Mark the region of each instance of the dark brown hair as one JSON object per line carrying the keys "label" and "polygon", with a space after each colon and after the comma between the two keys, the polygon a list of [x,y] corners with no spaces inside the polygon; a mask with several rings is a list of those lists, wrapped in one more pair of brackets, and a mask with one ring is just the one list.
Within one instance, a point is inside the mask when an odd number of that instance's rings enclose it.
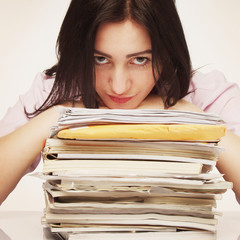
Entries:
{"label": "dark brown hair", "polygon": [[55,81],[52,90],[44,103],[34,114],[37,114],[51,106],[62,103],[65,101],[73,101],[81,96],[84,105],[88,108],[98,108],[96,89],[95,88],[94,59],[94,45],[96,33],[100,24],[108,22],[119,22],[127,19],[131,19],[144,26],[150,34],[152,47],[152,61],[156,83],[153,92],[163,97],[166,108],[173,105],[187,94],[191,75],[191,64],[188,50],[182,26],[176,9],[174,0],[76,0],[72,0],[61,27],[57,42],[58,61],[56,65],[44,72],[49,76],[55,77]]}

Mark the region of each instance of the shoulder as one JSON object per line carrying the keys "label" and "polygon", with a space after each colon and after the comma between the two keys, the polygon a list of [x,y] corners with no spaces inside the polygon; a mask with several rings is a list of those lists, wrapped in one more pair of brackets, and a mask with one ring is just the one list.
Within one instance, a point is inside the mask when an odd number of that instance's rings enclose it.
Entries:
{"label": "shoulder", "polygon": [[36,92],[34,93],[44,94],[42,95],[46,94],[48,95],[50,93],[54,83],[55,78],[48,76],[44,73],[43,72],[39,72],[35,77],[35,78],[30,89],[30,90]]}
{"label": "shoulder", "polygon": [[190,88],[192,88],[192,90],[200,90],[202,89],[211,91],[216,89],[216,87],[226,88],[225,87],[232,84],[226,80],[225,75],[221,72],[217,70],[213,70],[213,71],[207,73],[203,73],[198,71],[194,72],[190,84]]}
{"label": "shoulder", "polygon": [[240,99],[240,89],[238,84],[231,82],[227,81],[223,73],[217,71],[213,71],[207,74],[195,73],[191,81],[189,91],[190,93],[184,99],[189,102],[195,105],[205,112],[215,114],[220,116],[225,122],[228,129],[232,131],[238,135],[240,135]]}
{"label": "shoulder", "polygon": [[48,77],[43,73],[38,73],[35,78],[31,86],[28,91],[24,94],[20,95],[18,100],[14,106],[9,107],[6,113],[2,119],[0,121],[0,136],[3,136],[15,130],[29,121],[29,119],[27,115],[26,116],[26,111],[30,113],[35,111],[37,108],[41,106],[48,96],[51,90],[53,85],[54,79]]}
{"label": "shoulder", "polygon": [[48,76],[44,73],[41,72],[37,74],[29,90],[24,94],[20,96],[20,99],[23,105],[25,106],[26,110],[30,112],[41,106],[48,96],[51,91],[52,88],[54,83],[54,78]]}
{"label": "shoulder", "polygon": [[231,98],[240,94],[238,84],[227,81],[223,73],[219,71],[215,70],[214,71],[207,73],[195,72],[190,82],[189,93],[184,99],[200,107],[203,111],[207,111],[207,110],[213,103],[217,107],[216,102],[219,106],[218,107]]}

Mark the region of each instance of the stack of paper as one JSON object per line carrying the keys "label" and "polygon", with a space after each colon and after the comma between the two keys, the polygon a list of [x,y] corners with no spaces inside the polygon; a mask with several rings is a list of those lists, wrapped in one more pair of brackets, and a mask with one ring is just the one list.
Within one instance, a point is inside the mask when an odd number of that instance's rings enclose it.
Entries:
{"label": "stack of paper", "polygon": [[216,202],[226,190],[232,187],[231,183],[222,180],[222,175],[211,171],[217,160],[219,153],[223,150],[217,146],[218,141],[224,136],[225,128],[222,121],[216,116],[212,115],[177,111],[155,110],[112,110],[68,108],[61,108],[61,116],[50,137],[47,141],[44,151],[44,163],[42,177],[46,180],[43,186],[46,202],[46,206],[43,221],[52,231],[67,239],[160,239],[216,239],[216,230],[217,218],[220,214],[216,207]]}

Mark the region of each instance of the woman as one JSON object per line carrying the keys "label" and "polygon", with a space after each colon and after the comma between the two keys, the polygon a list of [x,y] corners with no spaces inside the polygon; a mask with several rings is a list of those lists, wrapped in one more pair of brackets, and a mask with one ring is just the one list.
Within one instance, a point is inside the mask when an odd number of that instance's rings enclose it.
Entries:
{"label": "woman", "polygon": [[[40,153],[49,134],[51,126],[57,121],[58,113],[53,106],[60,105],[93,108],[122,108],[126,109],[143,108],[164,108],[193,111],[209,111],[220,115],[227,123],[228,128],[240,135],[240,123],[235,124],[229,113],[229,106],[234,109],[240,101],[240,91],[236,86],[226,82],[220,73],[214,72],[206,76],[197,73],[193,73],[188,50],[180,21],[173,0],[72,0],[62,25],[58,39],[58,60],[57,64],[45,72],[38,75],[32,87],[6,115],[0,123],[0,152],[1,156],[0,163],[1,170],[0,181],[0,201],[2,202],[14,188],[18,182],[25,173],[33,170],[39,162]],[[224,173],[226,179],[233,182],[236,195],[240,199],[240,182],[238,178],[238,172],[240,168],[239,155],[240,138],[228,130],[226,135],[220,144],[227,149],[221,156],[217,166],[220,171]],[[218,91],[213,92],[212,85],[218,85]]]}

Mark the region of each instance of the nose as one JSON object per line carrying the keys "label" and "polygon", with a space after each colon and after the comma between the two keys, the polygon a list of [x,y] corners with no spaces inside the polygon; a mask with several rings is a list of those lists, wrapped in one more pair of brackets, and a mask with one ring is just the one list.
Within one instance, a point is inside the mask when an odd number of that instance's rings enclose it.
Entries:
{"label": "nose", "polygon": [[111,86],[113,93],[117,94],[118,95],[122,95],[128,92],[128,91],[130,87],[130,82],[129,75],[127,69],[124,68],[124,66],[115,66],[113,70],[112,71],[110,82],[111,82]]}

